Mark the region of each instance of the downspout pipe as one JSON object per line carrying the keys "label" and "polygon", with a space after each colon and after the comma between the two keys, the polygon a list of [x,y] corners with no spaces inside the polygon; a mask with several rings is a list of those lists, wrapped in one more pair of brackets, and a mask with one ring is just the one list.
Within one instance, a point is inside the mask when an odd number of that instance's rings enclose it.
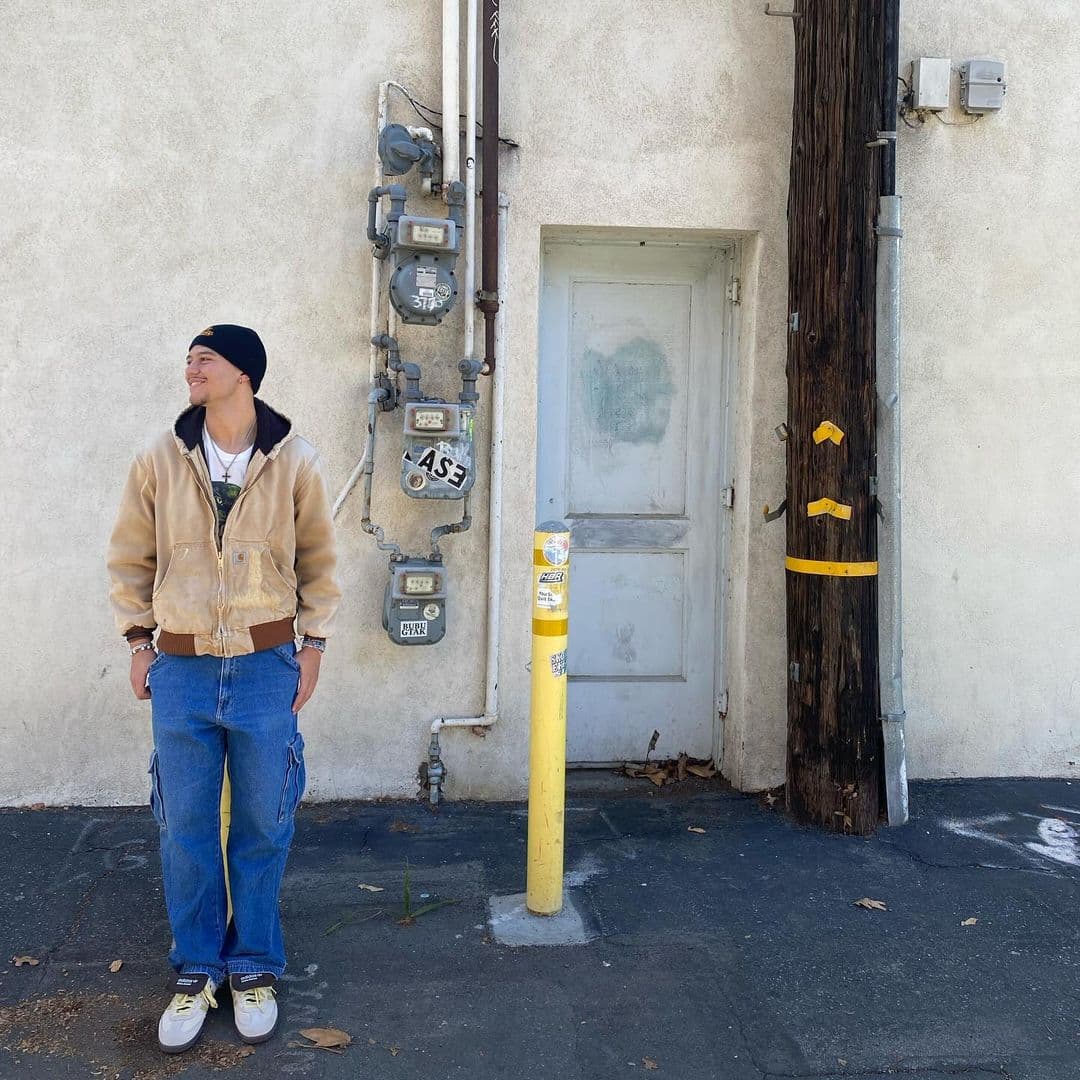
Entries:
{"label": "downspout pipe", "polygon": [[495,366],[495,324],[500,302],[499,293],[499,114],[499,0],[483,0],[483,88],[482,119],[483,125],[482,156],[482,284],[477,296],[477,306],[485,317],[484,374],[492,374]]}
{"label": "downspout pipe", "polygon": [[878,612],[880,686],[888,825],[905,825],[909,817],[903,682],[903,649],[901,556],[902,514],[900,342],[901,254],[901,198],[896,193],[896,133],[897,113],[899,0],[884,0],[884,50],[882,100],[882,133],[887,138],[881,149],[881,192],[877,228],[877,279],[876,334],[878,413],[877,433],[878,459],[877,493],[879,513],[878,536],[879,585]]}
{"label": "downspout pipe", "polygon": [[[429,749],[428,774],[429,799],[432,806],[438,805],[446,772],[441,756],[440,731],[446,727],[490,728],[498,721],[498,694],[500,635],[503,491],[504,387],[504,370],[502,363],[506,349],[505,310],[500,308],[496,322],[495,356],[497,363],[493,366],[491,382],[491,421],[488,558],[487,630],[485,652],[485,694],[483,715],[470,717],[438,717],[432,722]],[[506,236],[508,204],[504,196],[500,196],[498,222],[501,258],[498,280],[500,290],[505,294],[508,287],[508,261],[506,255]]]}

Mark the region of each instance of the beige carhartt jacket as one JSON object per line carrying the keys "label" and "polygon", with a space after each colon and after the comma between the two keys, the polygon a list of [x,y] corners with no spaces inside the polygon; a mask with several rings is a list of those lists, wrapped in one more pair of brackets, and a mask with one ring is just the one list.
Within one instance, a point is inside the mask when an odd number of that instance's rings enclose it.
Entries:
{"label": "beige carhartt jacket", "polygon": [[250,628],[295,617],[297,633],[327,638],[340,597],[335,575],[334,527],[324,478],[315,448],[294,433],[288,420],[256,398],[257,435],[245,482],[227,519],[220,550],[217,541],[216,513],[209,473],[200,447],[206,410],[195,406],[182,413],[173,429],[135,458],[126,484],[108,554],[112,606],[119,631],[123,634],[135,627],[159,628],[172,634],[193,636],[195,653],[226,657],[254,652]]}

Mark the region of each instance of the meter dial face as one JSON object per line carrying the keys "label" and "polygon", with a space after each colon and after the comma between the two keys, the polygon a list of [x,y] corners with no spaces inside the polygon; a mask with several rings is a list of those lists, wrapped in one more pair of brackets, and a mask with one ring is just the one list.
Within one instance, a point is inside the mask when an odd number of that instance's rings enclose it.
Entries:
{"label": "meter dial face", "polygon": [[447,242],[447,231],[444,226],[413,223],[411,227],[411,239],[414,244],[433,246],[444,246]]}
{"label": "meter dial face", "polygon": [[441,409],[416,409],[413,414],[413,424],[416,430],[427,430],[442,431],[447,427],[447,419],[446,412]]}
{"label": "meter dial face", "polygon": [[404,594],[409,595],[426,595],[435,591],[436,585],[435,574],[407,574],[404,579]]}

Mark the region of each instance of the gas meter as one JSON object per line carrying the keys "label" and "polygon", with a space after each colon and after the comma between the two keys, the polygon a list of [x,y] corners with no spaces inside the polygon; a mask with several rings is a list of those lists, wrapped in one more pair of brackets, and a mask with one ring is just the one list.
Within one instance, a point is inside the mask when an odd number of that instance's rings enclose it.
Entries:
{"label": "gas meter", "polygon": [[408,401],[404,407],[404,453],[402,459],[401,487],[410,497],[432,499],[461,499],[472,487],[475,480],[475,462],[473,452],[474,404],[447,403],[438,399],[425,399],[418,401]]}
{"label": "gas meter", "polygon": [[[448,217],[442,218],[404,214],[405,190],[399,185],[373,189],[369,196],[368,236],[374,242],[377,256],[393,255],[395,264],[390,281],[390,301],[405,324],[438,325],[453,306],[459,293],[454,268],[460,248],[464,209],[464,185],[457,180],[447,186]],[[387,229],[381,233],[376,230],[375,221],[377,203],[382,194],[390,194],[391,210],[387,217]]]}
{"label": "gas meter", "polygon": [[427,645],[436,643],[444,637],[446,626],[445,606],[447,593],[446,572],[440,557],[425,558],[414,556],[395,555],[390,560],[390,579],[387,583],[384,602],[383,625],[393,642],[400,645]]}

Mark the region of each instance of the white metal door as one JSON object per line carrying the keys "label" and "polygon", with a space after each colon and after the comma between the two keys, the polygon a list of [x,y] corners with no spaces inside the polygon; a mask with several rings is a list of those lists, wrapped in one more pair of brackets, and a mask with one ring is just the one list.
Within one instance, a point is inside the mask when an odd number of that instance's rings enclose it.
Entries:
{"label": "white metal door", "polygon": [[632,242],[546,242],[540,335],[538,520],[564,519],[572,529],[567,755],[572,764],[642,759],[654,728],[661,733],[657,756],[711,756],[719,692],[723,687],[718,602],[725,594],[723,495],[732,475],[727,459],[726,288],[731,276],[731,251],[713,246]]}

